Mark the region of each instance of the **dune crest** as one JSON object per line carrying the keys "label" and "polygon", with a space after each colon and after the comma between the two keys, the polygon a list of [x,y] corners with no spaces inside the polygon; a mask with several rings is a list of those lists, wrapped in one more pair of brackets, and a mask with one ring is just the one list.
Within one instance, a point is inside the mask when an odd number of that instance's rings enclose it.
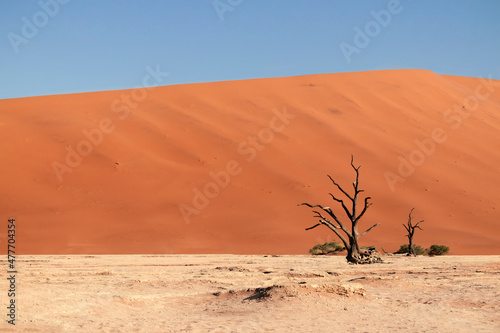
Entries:
{"label": "dune crest", "polygon": [[[362,245],[374,245],[393,252],[406,242],[403,225],[410,209],[415,207],[414,217],[425,221],[413,240],[419,245],[443,244],[449,246],[452,254],[500,254],[499,186],[500,81],[439,75],[426,70],[394,70],[317,75],[157,87],[142,91],[127,90],[0,100],[2,199],[0,211],[4,219],[14,216],[18,224],[17,242],[19,254],[250,253],[302,254],[315,244],[337,240],[327,229],[303,230],[315,223],[310,210],[296,205],[304,201],[334,206],[327,192],[334,190],[326,175],[330,175],[347,188],[353,180],[350,153],[360,167],[360,185],[374,202],[359,225],[361,229],[380,221],[379,226],[361,238]],[[6,241],[6,228],[1,228],[1,242]]]}

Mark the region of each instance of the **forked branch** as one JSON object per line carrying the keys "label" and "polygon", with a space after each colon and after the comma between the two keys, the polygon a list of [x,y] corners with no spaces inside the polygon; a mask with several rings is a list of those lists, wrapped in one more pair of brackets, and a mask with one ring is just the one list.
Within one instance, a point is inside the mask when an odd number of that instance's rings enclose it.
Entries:
{"label": "forked branch", "polygon": [[346,232],[345,228],[343,228],[334,224],[328,219],[324,217],[321,213],[317,211],[312,211],[318,215],[313,216],[316,217],[320,218],[319,223],[311,227],[307,228],[306,229],[306,230],[310,230],[316,228],[317,226],[324,225],[326,226],[336,234],[342,241],[346,247],[347,248],[349,243],[347,241],[343,235],[336,230],[340,229]]}
{"label": "forked branch", "polygon": [[409,214],[408,220],[406,224],[403,224],[409,235],[413,235],[415,231],[416,228],[423,230],[419,225],[421,223],[425,221],[423,220],[417,222],[414,226],[412,222],[413,218],[412,216],[411,216],[414,209],[415,208],[412,208]]}
{"label": "forked branch", "polygon": [[362,218],[366,211],[372,204],[367,201],[371,199],[371,197],[366,197],[364,203],[364,207],[361,213],[356,217],[355,222],[356,223]]}
{"label": "forked branch", "polygon": [[[324,207],[321,205],[312,205],[308,203],[302,203],[298,206],[303,205],[307,206],[311,208],[315,208],[317,207],[328,213],[344,232],[349,233],[348,229],[345,226],[337,217],[330,207]],[[329,222],[333,225],[334,225],[331,221]],[[316,213],[318,212],[314,211],[312,211]]]}

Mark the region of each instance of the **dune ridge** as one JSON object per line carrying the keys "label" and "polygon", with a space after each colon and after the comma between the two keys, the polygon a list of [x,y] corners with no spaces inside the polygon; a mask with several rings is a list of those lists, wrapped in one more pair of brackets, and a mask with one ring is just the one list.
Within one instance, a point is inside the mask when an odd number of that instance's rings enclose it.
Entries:
{"label": "dune ridge", "polygon": [[[360,185],[374,202],[361,222],[361,228],[367,228],[376,222],[382,224],[361,238],[362,243],[393,251],[406,241],[402,224],[413,206],[415,218],[425,220],[414,239],[419,245],[444,244],[450,246],[452,254],[500,254],[500,227],[498,221],[499,179],[500,81],[440,75],[422,69],[330,74],[156,87],[152,89],[113,91],[0,100],[2,199],[0,211],[4,219],[15,217],[18,223],[17,248],[20,254],[125,254],[168,253],[301,254],[316,244],[336,239],[327,229],[303,230],[315,223],[310,210],[296,205],[304,201],[334,206],[327,193],[334,190],[326,175],[330,175],[347,188],[353,180],[354,173],[349,164],[352,153],[355,165],[361,165]],[[0,242],[6,242],[6,227],[0,230]]]}

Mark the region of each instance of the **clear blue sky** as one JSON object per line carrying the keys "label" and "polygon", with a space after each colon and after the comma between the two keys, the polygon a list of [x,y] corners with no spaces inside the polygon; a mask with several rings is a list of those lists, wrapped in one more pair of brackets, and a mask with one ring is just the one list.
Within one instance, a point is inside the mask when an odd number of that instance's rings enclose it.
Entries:
{"label": "clear blue sky", "polygon": [[[36,0],[0,0],[0,99],[5,98],[133,88],[141,85],[148,66],[169,73],[161,85],[229,80],[385,69],[414,68],[428,69],[440,74],[500,78],[500,0],[399,0],[380,0],[351,1],[329,0],[218,0],[219,13],[211,0]],[[347,58],[339,45],[344,42],[358,49]],[[360,36],[355,42],[355,27],[372,36],[368,42]],[[389,17],[382,15],[378,23],[371,13],[386,10],[390,6]]]}

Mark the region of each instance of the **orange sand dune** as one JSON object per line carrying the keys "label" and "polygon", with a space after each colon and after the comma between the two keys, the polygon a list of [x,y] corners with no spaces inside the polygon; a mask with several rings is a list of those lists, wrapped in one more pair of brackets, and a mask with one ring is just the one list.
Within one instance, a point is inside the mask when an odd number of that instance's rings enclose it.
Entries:
{"label": "orange sand dune", "polygon": [[4,226],[0,228],[0,243],[6,245],[7,218],[15,216],[17,224],[16,252],[26,254],[232,253],[262,253],[291,254],[306,253],[314,244],[337,240],[327,228],[304,229],[316,223],[311,210],[296,205],[304,201],[336,207],[327,193],[334,190],[326,175],[330,175],[350,189],[354,174],[349,164],[351,152],[361,172],[360,185],[374,202],[360,224],[362,231],[378,221],[382,224],[361,238],[361,243],[395,251],[406,241],[402,224],[413,206],[415,219],[425,221],[415,235],[416,243],[426,247],[432,244],[450,245],[452,254],[500,254],[499,172],[500,82],[486,79],[445,76],[422,70],[397,70],[320,75],[171,86],[143,89],[0,100],[1,214]]}

